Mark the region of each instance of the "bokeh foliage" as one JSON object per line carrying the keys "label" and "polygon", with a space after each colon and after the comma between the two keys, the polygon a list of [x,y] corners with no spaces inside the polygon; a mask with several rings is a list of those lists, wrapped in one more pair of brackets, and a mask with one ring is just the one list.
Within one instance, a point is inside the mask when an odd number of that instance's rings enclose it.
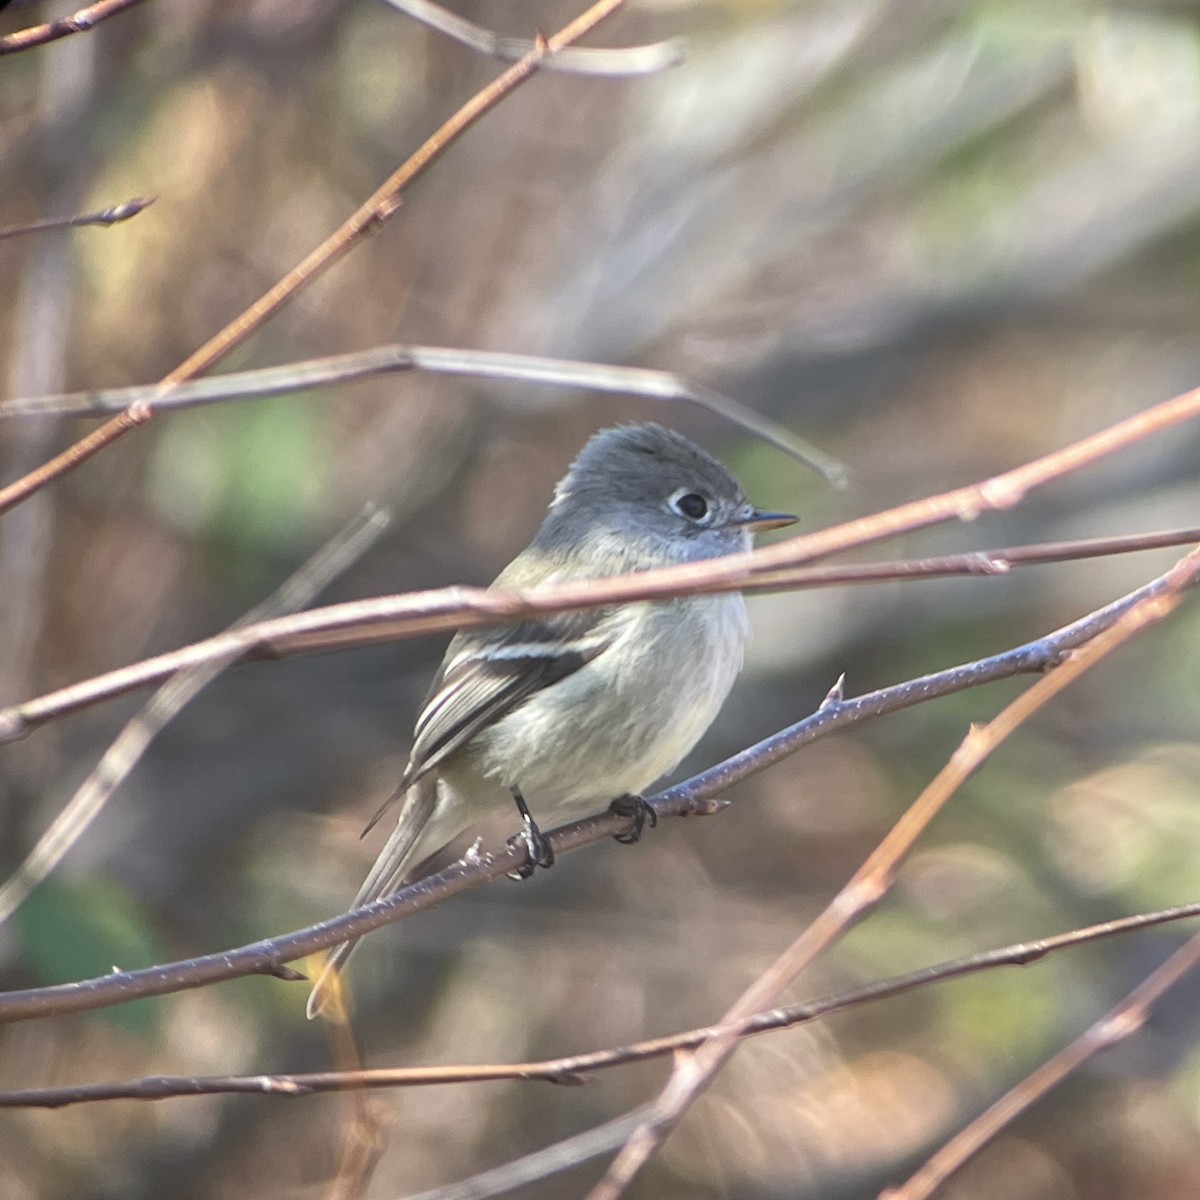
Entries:
{"label": "bokeh foliage", "polygon": [[[686,409],[413,377],[164,417],[0,522],[0,690],[6,703],[217,630],[253,603],[368,497],[396,507],[396,531],[330,598],[489,579],[528,538],[565,463],[590,431],[618,419],[664,419],[724,455],[757,500],[821,524],[1001,470],[1196,383],[1200,287],[1200,28],[1193,4],[820,0],[671,4],[645,2],[603,28],[597,44],[686,36],[689,61],[655,78],[617,81],[544,74],[491,115],[416,187],[392,222],[240,350],[228,365],[263,365],[402,339],[671,368],[766,411],[848,460],[856,477],[847,495],[830,494],[785,459]],[[0,224],[157,195],[157,204],[124,226],[0,244],[0,362],[8,395],[154,380],[175,365],[321,240],[435,124],[499,69],[369,0],[163,0],[42,50],[0,60]],[[659,830],[636,850],[593,849],[523,887],[491,888],[374,937],[354,966],[358,1029],[369,1064],[503,1060],[603,1046],[712,1020],[846,877],[965,732],[1015,692],[1008,684],[938,702],[820,744],[737,790],[727,814]],[[168,730],[87,842],[0,941],[4,983],[13,987],[209,951],[331,915],[347,902],[377,847],[357,833],[397,776],[414,712],[441,647],[424,642],[231,672]],[[924,842],[884,907],[807,979],[813,995],[966,952],[1197,896],[1197,616],[1188,608],[1063,696],[974,779]],[[641,1197],[865,1197],[1121,995],[1182,936],[1171,929],[956,983],[746,1045],[635,1190]],[[972,579],[754,600],[756,642],[737,695],[689,765],[714,760],[812,709],[841,671],[856,692],[1007,647],[1109,600],[1170,561],[1158,554]],[[0,1192],[14,1197],[324,1195],[347,1106],[329,1098],[189,1100],[9,1114],[0,1125]],[[952,1187],[956,1198],[1174,1199],[1200,1191],[1200,1089],[1188,985],[1140,1037],[1037,1108]],[[112,1014],[0,1030],[0,1087],[173,1072],[303,1070],[331,1061],[321,1029],[303,1023],[303,988],[255,979]],[[462,1175],[603,1119],[645,1097],[661,1068],[613,1072],[578,1090],[515,1082],[387,1095],[387,1148],[369,1194],[390,1197]],[[1056,486],[1013,512],[907,539],[897,554],[1195,523],[1199,437],[1186,428]],[[13,867],[133,708],[123,701],[50,727],[0,753],[3,867]],[[0,424],[0,481],[12,479],[83,432],[82,422]],[[459,11],[506,34],[558,27],[574,9],[476,2]],[[3,32],[42,13],[29,3],[4,10]],[[581,1195],[574,1177],[543,1185],[538,1196]]]}

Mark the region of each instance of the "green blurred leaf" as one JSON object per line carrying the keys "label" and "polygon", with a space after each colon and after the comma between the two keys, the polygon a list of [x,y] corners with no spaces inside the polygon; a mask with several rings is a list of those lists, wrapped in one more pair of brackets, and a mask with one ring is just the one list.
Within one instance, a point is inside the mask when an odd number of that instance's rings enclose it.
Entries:
{"label": "green blurred leaf", "polygon": [[165,426],[154,451],[148,482],[149,500],[162,516],[178,528],[223,545],[253,564],[261,562],[264,553],[306,539],[321,520],[323,489],[322,417],[312,406],[289,396],[179,415]]}
{"label": "green blurred leaf", "polygon": [[[13,919],[20,938],[24,956],[38,982],[54,984],[99,977],[118,967],[125,970],[153,965],[166,957],[146,921],[140,908],[125,890],[111,880],[92,879],[68,885],[50,881],[35,890]],[[99,1015],[140,1036],[150,1036],[157,1027],[156,1007],[148,1000],[102,1010]]]}

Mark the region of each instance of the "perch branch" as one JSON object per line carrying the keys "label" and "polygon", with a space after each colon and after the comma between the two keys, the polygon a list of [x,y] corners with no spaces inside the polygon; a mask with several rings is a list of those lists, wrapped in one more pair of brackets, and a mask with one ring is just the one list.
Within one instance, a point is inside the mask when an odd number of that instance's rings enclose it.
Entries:
{"label": "perch branch", "polygon": [[[0,1023],[103,1008],[148,996],[167,994],[253,974],[277,974],[282,965],[432,906],[506,874],[524,862],[524,850],[512,847],[493,855],[471,856],[365,907],[296,932],[222,952],[135,971],[120,971],[88,981],[0,993]],[[1046,671],[1067,651],[1096,639],[1144,601],[1167,594],[1172,582],[1169,574],[1044,637],[999,654],[849,699],[831,695],[813,714],[699,774],[648,799],[659,816],[706,815],[726,807],[717,797],[731,786],[835,730],[975,686],[1021,674]],[[630,820],[608,812],[557,830],[548,835],[557,855],[629,830]]]}

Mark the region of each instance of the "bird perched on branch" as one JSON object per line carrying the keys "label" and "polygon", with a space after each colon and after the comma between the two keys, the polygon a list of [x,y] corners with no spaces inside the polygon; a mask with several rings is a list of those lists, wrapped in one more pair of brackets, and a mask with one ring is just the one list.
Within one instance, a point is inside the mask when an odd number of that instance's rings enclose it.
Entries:
{"label": "bird perched on branch", "polygon": [[[396,790],[368,826],[368,830],[399,800],[397,823],[353,903],[355,909],[391,893],[415,877],[422,863],[483,817],[515,802],[521,816],[528,861],[521,875],[554,859],[532,813],[559,823],[585,815],[607,801],[635,818],[635,838],[647,813],[638,793],[677,765],[711,724],[740,669],[750,626],[739,592],[617,605],[544,616],[497,628],[459,633],[451,642],[416,724],[410,758]],[[605,429],[588,441],[557,486],[547,515],[533,541],[496,579],[494,587],[513,590],[605,577],[724,556],[750,548],[754,531],[791,524],[796,517],[756,510],[732,475],[710,455],[679,434],[652,423]],[[352,940],[334,949],[309,999],[308,1016],[320,1013],[354,944]]]}

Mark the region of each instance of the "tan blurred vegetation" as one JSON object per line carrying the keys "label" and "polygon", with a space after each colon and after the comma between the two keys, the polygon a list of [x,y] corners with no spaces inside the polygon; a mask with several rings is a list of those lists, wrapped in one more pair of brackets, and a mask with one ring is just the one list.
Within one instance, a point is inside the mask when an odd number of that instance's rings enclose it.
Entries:
{"label": "tan blurred vegetation", "polygon": [[[475,128],[409,195],[400,214],[229,360],[245,367],[405,340],[663,367],[736,396],[845,458],[856,475],[848,494],[832,494],[779,454],[689,410],[415,376],[164,416],[0,521],[0,704],[216,631],[254,603],[367,498],[395,506],[397,527],[330,598],[488,580],[532,534],[556,477],[590,431],[621,418],[664,419],[723,455],[760,504],[800,511],[811,526],[985,476],[1194,385],[1200,377],[1200,25],[1195,4],[840,0],[723,4],[645,2],[601,28],[594,45],[686,36],[688,62],[651,79],[540,76]],[[77,212],[152,193],[159,201],[130,223],[0,244],[0,387],[10,396],[151,381],[178,363],[327,235],[436,124],[500,69],[370,0],[161,0],[51,47],[0,60],[0,225]],[[735,791],[733,808],[713,820],[667,823],[634,849],[595,848],[522,886],[491,887],[372,937],[353,966],[357,1029],[369,1065],[511,1060],[626,1042],[712,1020],[844,880],[973,721],[993,714],[1017,683],[948,699],[824,741]],[[417,643],[231,672],[172,724],[85,842],[0,934],[3,985],[64,981],[216,950],[332,915],[345,905],[378,847],[357,833],[394,781],[439,644]],[[879,911],[806,979],[813,995],[965,952],[1196,897],[1200,853],[1199,618],[1188,608],[1059,699],[955,799]],[[1180,939],[1171,928],[980,976],[747,1044],[633,1191],[637,1197],[866,1197],[1106,1008]],[[689,765],[708,763],[811,711],[842,670],[853,693],[1008,647],[1111,599],[1170,562],[1170,552],[985,578],[755,599],[755,650],[736,695]],[[350,1105],[330,1097],[185,1099],[6,1114],[0,1124],[0,1191],[6,1198],[324,1196]],[[1200,987],[1184,984],[1143,1034],[1042,1103],[946,1192],[959,1200],[1172,1200],[1200,1195],[1200,1062],[1192,1019]],[[303,1021],[304,987],[254,979],[77,1018],[0,1031],[0,1088],[139,1075],[319,1069],[332,1057],[321,1028]],[[608,1118],[652,1094],[662,1065],[612,1071],[580,1089],[515,1082],[383,1094],[384,1153],[368,1195],[388,1198],[457,1178]],[[910,539],[888,552],[925,552],[1196,523],[1200,437],[1184,428],[1050,489],[1014,512]],[[9,871],[86,773],[135,704],[125,700],[43,729],[0,754],[0,866]],[[84,432],[83,422],[0,424],[0,484],[17,477]],[[475,3],[457,11],[508,35],[558,28],[576,8]],[[20,3],[0,14],[0,33],[57,13]],[[545,1198],[583,1194],[586,1171],[527,1191]]]}

